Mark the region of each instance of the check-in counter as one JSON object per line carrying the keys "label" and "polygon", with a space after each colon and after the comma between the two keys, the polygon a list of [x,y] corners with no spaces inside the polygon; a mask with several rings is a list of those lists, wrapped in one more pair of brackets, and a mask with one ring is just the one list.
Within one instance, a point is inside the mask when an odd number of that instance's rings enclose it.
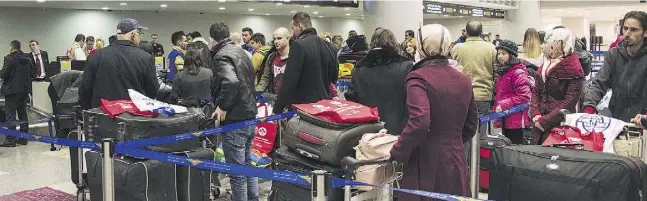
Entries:
{"label": "check-in counter", "polygon": [[41,111],[52,115],[53,111],[50,98],[48,94],[48,89],[50,82],[32,82],[32,106],[37,109]]}

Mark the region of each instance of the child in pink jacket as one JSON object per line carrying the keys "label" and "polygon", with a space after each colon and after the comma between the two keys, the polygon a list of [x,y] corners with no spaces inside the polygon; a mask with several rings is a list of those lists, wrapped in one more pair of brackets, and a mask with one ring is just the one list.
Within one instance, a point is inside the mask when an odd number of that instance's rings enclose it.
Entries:
{"label": "child in pink jacket", "polygon": [[[532,95],[531,84],[531,80],[528,73],[528,70],[521,60],[517,58],[518,54],[518,50],[517,46],[513,41],[507,40],[502,40],[496,48],[497,50],[497,63],[495,66],[495,70],[498,75],[496,81],[496,95],[493,109],[496,112],[504,111],[521,104],[528,103]],[[510,139],[513,144],[522,144],[523,140],[523,129],[528,128],[532,125],[526,109],[525,111],[514,113],[499,120],[495,121],[495,127],[502,128],[503,134]]]}

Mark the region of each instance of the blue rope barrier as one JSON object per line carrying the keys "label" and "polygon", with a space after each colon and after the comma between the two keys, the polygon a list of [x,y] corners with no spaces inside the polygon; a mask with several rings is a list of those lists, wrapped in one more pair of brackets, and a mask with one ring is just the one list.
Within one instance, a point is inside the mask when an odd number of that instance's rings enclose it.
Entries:
{"label": "blue rope barrier", "polygon": [[529,108],[529,104],[527,103],[519,105],[518,105],[511,108],[507,110],[505,110],[501,112],[497,112],[482,116],[479,118],[481,123],[486,123],[490,121],[502,118],[511,114],[523,111],[528,108]]}

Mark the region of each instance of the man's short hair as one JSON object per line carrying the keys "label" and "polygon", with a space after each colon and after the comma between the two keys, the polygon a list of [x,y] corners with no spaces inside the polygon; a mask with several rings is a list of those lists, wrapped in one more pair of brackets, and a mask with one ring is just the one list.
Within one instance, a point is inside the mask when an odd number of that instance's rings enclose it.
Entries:
{"label": "man's short hair", "polygon": [[[623,22],[630,18],[639,21],[640,24],[643,29],[643,31],[647,31],[647,13],[646,13],[643,11],[631,11],[627,13],[626,13],[624,17],[623,18]],[[621,26],[623,26],[622,24]]]}
{"label": "man's short hair", "polygon": [[177,45],[177,41],[181,40],[182,38],[182,36],[186,36],[186,34],[182,31],[176,31],[178,32],[174,32],[171,37],[172,43],[173,45]]}
{"label": "man's short hair", "polygon": [[85,37],[86,38],[83,34],[77,34],[75,37],[74,42],[78,42],[85,41]]}
{"label": "man's short hair", "polygon": [[264,47],[266,39],[264,35],[260,33],[256,33],[251,36],[250,40],[255,42],[257,43],[261,43]]}
{"label": "man's short hair", "polygon": [[197,31],[195,31],[190,33],[189,32],[189,36],[192,36],[190,37],[194,38],[203,37],[200,35],[202,34]]}
{"label": "man's short hair", "polygon": [[406,36],[414,37],[414,33],[413,30],[406,30],[405,33]]}
{"label": "man's short hair", "polygon": [[562,25],[557,25],[559,26],[556,26],[552,29],[555,29],[566,28],[566,27]]}
{"label": "man's short hair", "polygon": [[93,36],[88,36],[86,39],[86,42],[93,41],[94,43],[95,39]]}
{"label": "man's short hair", "polygon": [[249,27],[246,27],[242,29],[242,32],[249,32],[250,35],[254,34],[253,30]]}
{"label": "man's short hair", "polygon": [[20,41],[16,40],[14,40],[10,42],[10,47],[11,45],[12,49],[16,50],[20,50],[21,49],[21,45]]}
{"label": "man's short hair", "polygon": [[495,36],[499,37],[501,35],[497,34]]}
{"label": "man's short hair", "polygon": [[351,36],[352,37],[354,37],[358,35],[358,34],[355,30],[351,30],[351,32],[350,30],[348,34],[350,39]]}
{"label": "man's short hair", "polygon": [[230,33],[228,25],[223,22],[215,22],[210,28],[210,35],[214,40],[218,41],[218,42],[230,37]]}
{"label": "man's short hair", "polygon": [[311,28],[312,26],[311,18],[310,18],[309,14],[308,14],[304,12],[298,12],[293,16],[292,20],[295,25],[299,25],[299,24],[303,26],[303,28]]}
{"label": "man's short hair", "polygon": [[157,33],[153,33],[152,35],[151,33],[151,37],[156,36],[160,37],[159,36]]}
{"label": "man's short hair", "polygon": [[481,22],[474,20],[472,20],[468,22],[465,29],[468,35],[468,36],[477,37],[482,35],[483,29]]}
{"label": "man's short hair", "polygon": [[37,44],[38,46],[39,44],[40,43],[36,40],[30,40],[29,43],[32,43],[33,42]]}

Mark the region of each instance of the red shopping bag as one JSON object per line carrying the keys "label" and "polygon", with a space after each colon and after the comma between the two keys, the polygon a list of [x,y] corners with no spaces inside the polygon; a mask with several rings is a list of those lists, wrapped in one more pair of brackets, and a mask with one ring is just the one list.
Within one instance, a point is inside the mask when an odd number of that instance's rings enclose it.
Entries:
{"label": "red shopping bag", "polygon": [[[599,152],[603,151],[604,137],[602,133],[593,132],[582,134],[580,129],[576,127],[568,126],[559,126],[552,129],[548,137],[542,145],[547,146],[558,146],[573,149],[582,149],[586,150]],[[580,144],[579,146],[571,145],[573,144]],[[570,145],[568,146],[560,146],[562,145]]]}
{"label": "red shopping bag", "polygon": [[331,122],[340,123],[360,123],[378,121],[379,119],[378,109],[369,107],[358,103],[342,100],[322,100],[315,103],[305,104],[294,104],[293,107],[306,113]]}
{"label": "red shopping bag", "polygon": [[269,153],[273,150],[277,132],[278,126],[277,124],[269,122],[265,122],[257,125],[255,129],[255,136],[253,140],[253,149],[255,149],[262,153]]}

